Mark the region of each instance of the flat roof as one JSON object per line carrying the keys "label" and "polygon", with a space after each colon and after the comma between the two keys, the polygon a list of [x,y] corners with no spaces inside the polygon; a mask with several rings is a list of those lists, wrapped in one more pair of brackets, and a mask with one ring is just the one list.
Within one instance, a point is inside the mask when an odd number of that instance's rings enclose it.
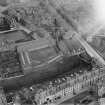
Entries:
{"label": "flat roof", "polygon": [[21,31],[17,30],[13,31],[4,33],[0,33],[0,48],[2,43],[4,40],[13,40],[14,41],[22,39],[26,39],[26,38],[25,34]]}
{"label": "flat roof", "polygon": [[41,38],[41,39],[29,41],[23,43],[19,43],[17,44],[18,48],[18,52],[24,51],[27,50],[37,49],[44,46],[51,46],[51,43],[49,42],[50,41],[45,38]]}

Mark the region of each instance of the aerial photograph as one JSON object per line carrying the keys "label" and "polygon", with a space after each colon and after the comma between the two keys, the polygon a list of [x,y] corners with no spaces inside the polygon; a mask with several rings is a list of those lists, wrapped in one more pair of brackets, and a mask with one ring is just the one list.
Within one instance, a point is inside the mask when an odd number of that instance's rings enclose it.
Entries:
{"label": "aerial photograph", "polygon": [[105,22],[105,0],[0,0],[0,105],[105,105]]}

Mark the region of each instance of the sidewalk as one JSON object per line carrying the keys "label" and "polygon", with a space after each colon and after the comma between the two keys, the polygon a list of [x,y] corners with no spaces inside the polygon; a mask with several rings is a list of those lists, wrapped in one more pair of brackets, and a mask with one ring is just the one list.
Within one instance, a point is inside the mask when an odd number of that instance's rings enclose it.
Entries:
{"label": "sidewalk", "polygon": [[59,102],[57,102],[53,104],[58,105],[65,101],[78,95],[88,90],[89,90],[90,87],[88,87],[86,88],[81,90],[75,95],[71,95],[71,94],[64,97],[58,101]]}

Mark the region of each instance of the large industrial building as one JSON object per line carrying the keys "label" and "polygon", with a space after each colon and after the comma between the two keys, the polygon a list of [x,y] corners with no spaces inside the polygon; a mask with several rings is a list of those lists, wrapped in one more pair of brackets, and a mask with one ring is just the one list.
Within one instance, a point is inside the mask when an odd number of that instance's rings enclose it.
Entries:
{"label": "large industrial building", "polygon": [[1,0],[0,3],[0,105],[105,105],[105,45],[105,23],[105,13],[104,0],[42,0]]}

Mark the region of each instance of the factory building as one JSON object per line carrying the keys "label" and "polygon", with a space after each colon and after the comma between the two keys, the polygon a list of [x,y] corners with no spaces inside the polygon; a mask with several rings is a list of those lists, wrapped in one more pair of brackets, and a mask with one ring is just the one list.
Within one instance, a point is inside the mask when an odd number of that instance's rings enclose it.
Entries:
{"label": "factory building", "polygon": [[104,6],[101,4],[105,4],[104,0],[100,0],[100,2],[87,0],[66,0],[68,1],[60,0],[1,0],[0,3],[0,105],[104,105],[105,97],[105,58],[104,54],[105,48],[105,37],[105,30],[104,32],[105,26],[104,21],[105,16],[103,10],[104,12]]}

